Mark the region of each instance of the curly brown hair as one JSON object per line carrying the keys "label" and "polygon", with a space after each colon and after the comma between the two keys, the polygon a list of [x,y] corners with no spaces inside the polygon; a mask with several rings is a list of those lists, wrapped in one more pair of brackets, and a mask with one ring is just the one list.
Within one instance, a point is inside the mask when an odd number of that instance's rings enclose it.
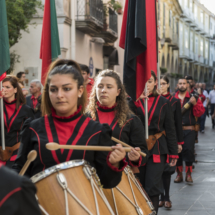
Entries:
{"label": "curly brown hair", "polygon": [[96,93],[96,89],[98,85],[98,82],[99,78],[104,77],[111,77],[115,79],[118,89],[120,89],[120,93],[119,94],[116,98],[115,117],[118,122],[119,126],[122,127],[126,121],[127,119],[131,114],[132,113],[129,108],[128,103],[126,99],[126,92],[124,86],[121,81],[119,76],[115,71],[109,70],[108,69],[102,71],[97,75],[89,100],[90,101],[87,107],[87,112],[89,112],[90,113],[93,120],[96,120],[96,110],[98,107],[97,103],[98,101]]}

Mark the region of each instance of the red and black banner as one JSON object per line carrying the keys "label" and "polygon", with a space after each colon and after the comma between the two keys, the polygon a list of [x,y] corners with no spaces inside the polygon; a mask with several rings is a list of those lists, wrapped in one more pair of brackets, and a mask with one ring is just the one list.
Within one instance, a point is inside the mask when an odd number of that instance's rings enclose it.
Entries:
{"label": "red and black banner", "polygon": [[151,77],[151,71],[157,72],[157,29],[156,6],[156,0],[126,0],[124,11],[121,33],[120,41],[119,46],[124,49],[125,49],[124,62],[123,80],[126,90],[127,94],[132,97],[133,100],[136,100],[142,93],[144,89],[146,81]]}

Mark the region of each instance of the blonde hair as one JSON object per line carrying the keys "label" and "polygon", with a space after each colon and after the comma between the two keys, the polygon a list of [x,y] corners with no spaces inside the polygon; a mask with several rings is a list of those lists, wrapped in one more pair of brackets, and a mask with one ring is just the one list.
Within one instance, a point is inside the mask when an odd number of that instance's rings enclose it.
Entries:
{"label": "blonde hair", "polygon": [[[49,95],[49,87],[50,81],[52,76],[57,74],[64,75],[71,75],[72,78],[76,81],[77,81],[78,87],[79,90],[80,86],[84,86],[84,80],[82,76],[80,67],[79,66],[76,62],[72,60],[62,59],[58,59],[55,61],[50,65],[48,73],[46,79],[42,96],[42,101],[41,105],[42,113],[43,116],[47,114],[51,114],[51,110],[52,106]],[[81,97],[82,98],[78,98],[78,102],[77,106],[82,106],[81,111],[82,115],[84,112],[84,110],[86,105],[87,97],[86,90],[84,87],[84,91]]]}
{"label": "blonde hair", "polygon": [[96,110],[98,106],[97,103],[98,101],[96,93],[96,89],[98,84],[98,81],[100,77],[111,77],[114,79],[115,79],[118,89],[120,89],[120,93],[119,94],[116,98],[115,117],[118,122],[119,126],[122,127],[126,121],[129,115],[132,113],[129,108],[126,98],[126,94],[124,86],[121,81],[119,75],[115,72],[111,70],[103,70],[97,75],[89,100],[90,101],[87,107],[87,112],[89,112],[90,113],[93,120],[96,120]]}

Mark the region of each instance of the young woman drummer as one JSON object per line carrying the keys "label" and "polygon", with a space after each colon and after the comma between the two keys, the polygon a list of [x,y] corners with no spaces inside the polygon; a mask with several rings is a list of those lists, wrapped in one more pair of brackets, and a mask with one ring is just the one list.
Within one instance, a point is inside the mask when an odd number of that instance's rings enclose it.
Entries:
{"label": "young woman drummer", "polygon": [[[177,161],[178,156],[176,136],[175,132],[174,125],[173,117],[169,101],[165,98],[159,95],[158,95],[156,87],[157,83],[157,79],[155,74],[152,70],[150,79],[147,82],[147,88],[149,96],[147,97],[148,101],[148,120],[149,140],[151,140],[148,145],[149,151],[149,157],[146,165],[139,168],[140,172],[136,175],[139,177],[141,183],[151,199],[156,211],[158,211],[159,201],[159,196],[163,191],[162,180],[162,176],[164,169],[166,161],[168,162],[168,157],[172,158],[170,166],[175,166]],[[146,98],[143,93],[138,101],[130,101],[130,106],[134,113],[136,113],[140,118],[143,124],[145,124],[144,98]]]}
{"label": "young woman drummer", "polygon": [[[160,86],[161,84],[160,91],[159,89],[161,95],[170,101],[172,110],[173,111],[174,121],[178,146],[178,152],[179,154],[182,150],[182,145],[184,144],[183,139],[182,120],[181,108],[180,101],[174,97],[170,95],[169,88],[169,80],[167,76],[162,76],[160,80]],[[161,194],[160,202],[159,203],[159,207],[171,208],[172,207],[172,203],[171,203],[169,194],[171,178],[171,175],[174,174],[176,167],[170,167],[168,163],[165,166],[164,172],[162,176],[164,189],[165,192]]]}
{"label": "young woman drummer", "polygon": [[144,129],[140,119],[131,112],[127,103],[125,90],[123,85],[118,74],[111,70],[103,70],[96,78],[95,83],[90,96],[89,103],[87,110],[93,120],[99,121],[101,123],[107,123],[111,128],[113,132],[112,135],[116,138],[136,148],[128,153],[129,165],[137,167],[146,163],[147,157],[143,158],[137,151],[142,151],[148,154],[147,146],[145,140]]}
{"label": "young woman drummer", "polygon": [[34,117],[33,110],[26,105],[26,101],[18,82],[16,77],[14,76],[5,76],[7,77],[3,80],[2,87],[2,94],[4,101],[4,122],[5,140],[6,150],[2,150],[2,140],[0,136],[0,140],[1,145],[0,150],[0,163],[9,167],[12,167],[17,155],[18,149],[20,145],[20,133],[22,126],[26,119],[30,118],[33,119]]}
{"label": "young woman drummer", "polygon": [[[84,87],[84,82],[79,65],[75,61],[60,59],[51,64],[47,77],[42,98],[42,117],[24,125],[23,134],[21,140],[21,147],[19,151],[18,156],[15,162],[14,168],[20,171],[26,161],[28,153],[34,148],[39,154],[28,170],[27,174],[31,176],[50,167],[66,161],[77,159],[84,159],[96,168],[97,172],[104,187],[109,188],[115,187],[120,182],[122,171],[127,164],[124,160],[126,154],[124,148],[120,145],[112,146],[113,144],[111,140],[111,130],[109,127],[93,121],[89,118],[83,115],[86,102],[86,91]],[[115,150],[110,153],[95,151],[86,151],[64,150],[50,151],[46,149],[46,144],[49,142],[56,142],[62,145],[96,145],[111,146]]]}

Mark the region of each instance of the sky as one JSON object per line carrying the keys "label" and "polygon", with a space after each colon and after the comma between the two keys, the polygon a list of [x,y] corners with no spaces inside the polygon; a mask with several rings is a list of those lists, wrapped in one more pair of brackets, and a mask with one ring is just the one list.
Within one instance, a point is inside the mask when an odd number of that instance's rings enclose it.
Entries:
{"label": "sky", "polygon": [[210,11],[215,14],[215,0],[200,0],[201,3],[205,5],[206,8]]}

